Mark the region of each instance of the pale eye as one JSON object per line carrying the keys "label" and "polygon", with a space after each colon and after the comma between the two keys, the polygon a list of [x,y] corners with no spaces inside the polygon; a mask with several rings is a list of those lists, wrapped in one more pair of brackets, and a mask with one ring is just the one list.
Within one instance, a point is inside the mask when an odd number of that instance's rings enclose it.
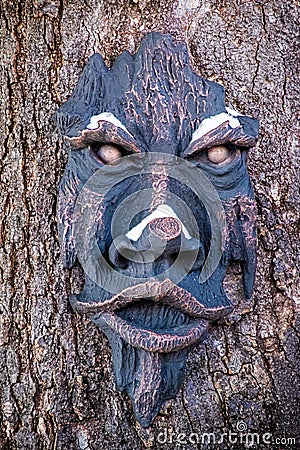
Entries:
{"label": "pale eye", "polygon": [[115,146],[111,144],[102,144],[96,152],[97,157],[107,164],[114,162],[122,156],[122,154],[118,147]]}
{"label": "pale eye", "polygon": [[223,162],[229,157],[230,153],[229,149],[225,146],[221,145],[217,146],[215,146],[208,149],[207,152],[207,156],[210,162],[215,163],[213,164],[218,164]]}

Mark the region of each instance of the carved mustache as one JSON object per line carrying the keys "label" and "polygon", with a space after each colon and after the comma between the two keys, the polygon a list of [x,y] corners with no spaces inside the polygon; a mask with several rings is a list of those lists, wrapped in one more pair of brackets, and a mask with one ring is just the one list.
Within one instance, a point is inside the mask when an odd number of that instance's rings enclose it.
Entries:
{"label": "carved mustache", "polygon": [[[207,328],[207,321],[211,321],[216,320],[230,313],[233,308],[229,306],[214,308],[207,308],[200,303],[194,296],[184,289],[176,285],[168,279],[162,282],[152,279],[144,283],[127,288],[110,299],[101,303],[97,302],[91,302],[87,303],[78,301],[76,296],[72,295],[70,299],[72,306],[76,311],[90,315],[94,315],[93,320],[98,321],[107,326],[120,335],[125,341],[134,346],[152,352],[167,353],[177,351],[186,347],[196,342],[203,337]],[[117,312],[122,309],[145,300],[145,298],[158,305],[163,305],[179,311],[189,317],[189,322],[183,326],[175,326],[171,331],[159,332],[143,328],[140,328],[118,316]]]}

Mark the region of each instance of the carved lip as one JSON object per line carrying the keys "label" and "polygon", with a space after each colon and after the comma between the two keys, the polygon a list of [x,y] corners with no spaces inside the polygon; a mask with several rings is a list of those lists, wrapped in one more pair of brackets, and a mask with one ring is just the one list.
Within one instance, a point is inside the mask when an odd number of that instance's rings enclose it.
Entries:
{"label": "carved lip", "polygon": [[172,329],[165,332],[160,332],[144,328],[137,327],[136,325],[130,323],[113,313],[102,313],[101,316],[102,321],[127,342],[133,346],[151,352],[166,353],[178,351],[197,342],[205,334],[207,327],[207,321],[197,319],[189,321],[189,323],[182,326],[174,326]]}
{"label": "carved lip", "polygon": [[[184,289],[176,285],[168,279],[161,282],[154,279],[151,279],[145,283],[127,288],[110,299],[103,302],[79,302],[76,295],[72,295],[70,299],[72,306],[78,312],[94,315],[94,319],[109,327],[131,345],[149,351],[154,352],[165,353],[177,351],[190,345],[198,341],[204,335],[207,328],[207,322],[218,319],[228,314],[233,310],[232,306],[227,306],[216,308],[207,308],[198,301],[194,296]],[[150,301],[157,305],[164,305],[171,309],[179,311],[188,317],[188,322],[183,325],[175,325],[166,331],[161,331],[138,327],[134,323],[130,323],[118,315],[121,310],[145,300]]]}

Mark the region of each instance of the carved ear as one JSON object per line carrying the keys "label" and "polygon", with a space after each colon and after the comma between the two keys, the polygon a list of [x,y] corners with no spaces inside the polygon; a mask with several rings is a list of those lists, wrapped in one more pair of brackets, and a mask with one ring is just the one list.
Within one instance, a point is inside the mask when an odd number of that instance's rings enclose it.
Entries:
{"label": "carved ear", "polygon": [[104,96],[104,87],[103,78],[107,73],[108,70],[100,54],[94,54],[89,60],[81,75],[77,85],[68,101],[59,109],[55,116],[55,118],[59,131],[62,135],[66,135],[70,137],[77,136],[79,131],[85,129],[91,116],[102,110],[102,100]]}
{"label": "carved ear", "polygon": [[227,262],[234,261],[240,263],[243,275],[243,284],[245,296],[248,300],[252,294],[255,276],[256,262],[256,209],[254,200],[252,197],[254,193],[250,192],[248,194],[234,199],[225,204],[226,217],[228,232],[228,243],[225,252]]}
{"label": "carved ear", "polygon": [[247,254],[247,260],[241,264],[242,269],[243,273],[243,284],[244,292],[246,299],[250,299],[252,295],[254,286],[256,267],[256,254],[255,249],[253,252],[253,249],[248,249]]}
{"label": "carved ear", "polygon": [[255,279],[256,263],[257,263],[256,250],[257,239],[256,230],[256,207],[253,199],[242,197],[240,201],[239,215],[238,219],[240,226],[242,237],[243,253],[243,258],[240,263],[242,268],[244,293],[247,299],[251,298]]}
{"label": "carved ear", "polygon": [[58,225],[60,248],[60,252],[64,268],[70,268],[75,264],[76,258],[74,228],[74,210],[75,204],[80,188],[81,181],[71,169],[68,166],[60,183],[57,209],[58,221]]}
{"label": "carved ear", "polygon": [[60,248],[62,261],[65,268],[70,268],[74,265],[76,260],[75,241],[75,231],[74,231],[76,219],[74,215],[74,211],[78,195],[87,180],[99,167],[99,166],[95,159],[90,156],[89,152],[81,151],[83,152],[70,152],[69,159],[65,171],[59,186],[58,204],[57,207],[58,225]]}

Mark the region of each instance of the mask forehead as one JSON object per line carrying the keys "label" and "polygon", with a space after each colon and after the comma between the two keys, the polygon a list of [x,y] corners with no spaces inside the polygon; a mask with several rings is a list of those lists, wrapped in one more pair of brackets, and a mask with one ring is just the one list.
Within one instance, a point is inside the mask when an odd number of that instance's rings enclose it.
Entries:
{"label": "mask forehead", "polygon": [[155,34],[143,42],[133,61],[134,70],[129,91],[125,93],[125,107],[126,120],[145,143],[150,151],[170,153],[179,155],[188,144],[194,130],[205,116],[216,114],[222,110],[224,98],[223,91],[221,86],[203,79],[193,72],[190,65],[186,46],[181,43],[176,44],[168,37]]}
{"label": "mask forehead", "polygon": [[[112,127],[108,128],[108,139],[129,140],[128,136],[134,137],[132,144],[141,151],[161,152],[179,156],[187,156],[199,143],[197,137],[201,137],[203,147],[224,142],[235,142],[246,147],[255,145],[258,125],[255,119],[239,115],[226,108],[224,90],[220,84],[207,80],[196,74],[191,67],[186,44],[181,42],[177,43],[172,40],[171,36],[158,33],[151,33],[145,36],[137,53],[132,55],[124,51],[109,70],[100,55],[96,54],[91,57],[70,99],[61,107],[56,116],[58,127],[63,135],[73,138],[71,144],[78,147],[78,142],[89,133],[88,138],[79,143],[81,148],[97,138],[97,129],[88,133],[92,118],[106,115],[114,118]],[[217,134],[214,129],[203,138],[203,129],[207,129],[206,122],[219,123]],[[213,118],[222,118],[221,122]],[[229,125],[224,128],[224,123]]]}
{"label": "mask forehead", "polygon": [[135,138],[144,150],[158,152],[162,152],[179,155],[188,145],[196,128],[204,118],[225,111],[224,90],[219,84],[206,80],[194,73],[191,67],[187,49],[185,43],[174,43],[170,36],[157,33],[151,33],[144,38],[137,53],[133,56],[126,51],[116,60],[112,67],[108,70],[100,55],[94,55],[87,65],[71,98],[57,113],[58,125],[64,135],[71,137],[77,137],[82,130],[86,130],[90,122],[91,117],[105,112],[113,114]]}

